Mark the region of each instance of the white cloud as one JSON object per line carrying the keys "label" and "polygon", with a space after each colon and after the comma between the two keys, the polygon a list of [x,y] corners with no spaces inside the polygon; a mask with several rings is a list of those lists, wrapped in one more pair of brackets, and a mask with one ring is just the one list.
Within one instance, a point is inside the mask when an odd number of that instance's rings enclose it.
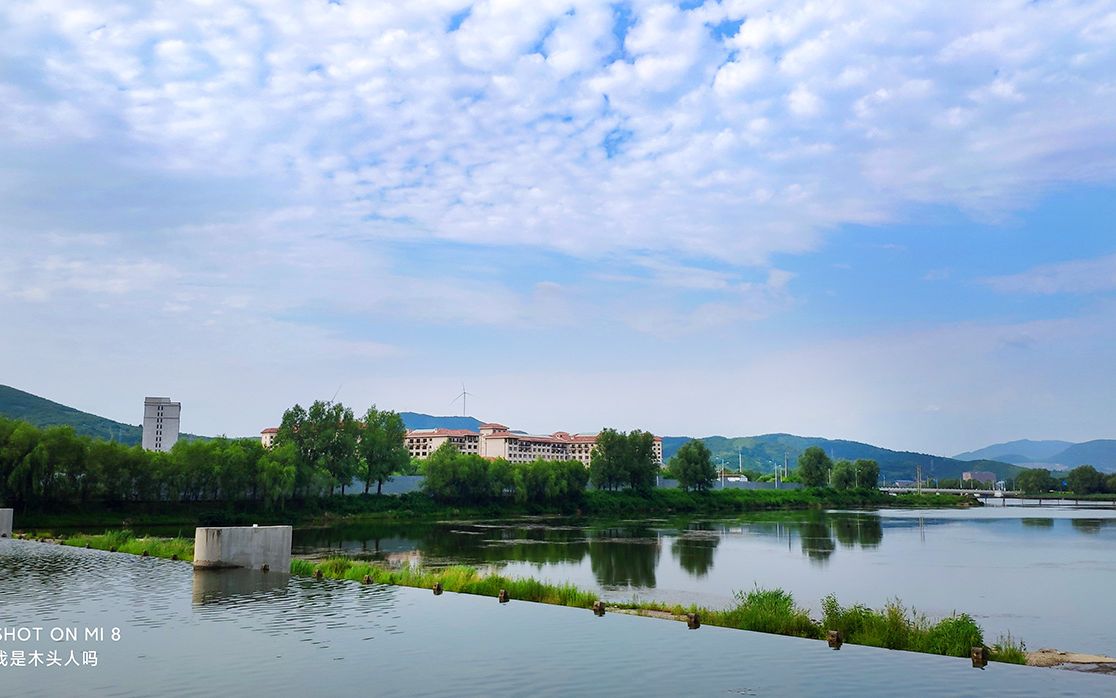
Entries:
{"label": "white cloud", "polygon": [[[898,15],[877,2],[785,3],[760,9],[731,1],[687,11],[669,3],[643,2],[631,6],[632,29],[620,41],[612,35],[616,12],[606,3],[555,0],[535,3],[477,2],[456,31],[447,32],[451,16],[467,8],[464,2],[393,4],[275,2],[236,4],[183,3],[106,6],[93,2],[12,4],[5,7],[4,53],[18,66],[19,80],[4,86],[7,150],[38,136],[54,143],[110,138],[124,154],[140,147],[153,155],[145,167],[248,177],[326,213],[324,228],[356,228],[371,236],[443,238],[471,243],[540,245],[586,256],[622,249],[668,250],[758,264],[774,253],[809,249],[826,227],[900,219],[908,203],[940,202],[991,216],[1021,205],[1056,182],[1111,182],[1116,166],[1116,137],[1106,116],[1116,110],[1116,93],[1106,86],[1116,62],[1114,43],[1099,40],[1112,19],[1104,1],[1069,6],[1003,0],[944,11],[938,2],[915,3]],[[744,19],[737,35],[716,39],[710,24]],[[796,196],[756,197],[755,192],[793,192]]]}
{"label": "white cloud", "polygon": [[1038,266],[1023,273],[985,278],[983,282],[995,290],[1004,293],[1016,293],[1050,295],[1063,293],[1078,294],[1086,294],[1116,290],[1116,255],[1109,255],[1093,259],[1075,260]]}

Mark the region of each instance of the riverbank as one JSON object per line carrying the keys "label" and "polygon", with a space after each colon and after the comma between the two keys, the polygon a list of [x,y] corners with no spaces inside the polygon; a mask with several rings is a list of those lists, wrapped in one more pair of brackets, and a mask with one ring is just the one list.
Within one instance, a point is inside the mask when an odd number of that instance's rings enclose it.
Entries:
{"label": "riverbank", "polygon": [[[607,610],[690,622],[695,614],[702,624],[819,640],[826,639],[829,630],[839,630],[846,643],[949,656],[968,657],[972,647],[986,645],[982,628],[964,612],[934,622],[895,601],[878,610],[859,605],[843,606],[831,595],[822,601],[823,618],[813,619],[782,589],[757,589],[736,593],[736,603],[726,610],[655,602],[608,602]],[[505,591],[509,599],[590,609],[600,600],[598,594],[569,584],[556,584],[484,573],[473,567],[459,566],[431,569],[406,566],[396,568],[336,556],[319,562],[293,559],[290,573],[307,577],[394,585],[429,589],[439,586],[443,591],[495,597]],[[178,560],[192,560],[193,539],[180,538],[135,537],[126,532],[114,531],[103,534],[48,538],[38,533],[38,541]],[[1009,637],[994,641],[989,648],[991,661],[1022,664],[1027,662],[1024,644]]]}
{"label": "riverbank", "polygon": [[420,491],[399,495],[367,495],[341,496],[293,502],[280,511],[244,503],[182,502],[129,503],[113,505],[85,505],[79,512],[69,508],[57,511],[17,512],[16,522],[19,530],[51,529],[80,529],[186,527],[213,525],[287,524],[310,526],[367,521],[431,521],[453,519],[483,519],[492,520],[539,515],[595,517],[697,515],[728,515],[755,511],[839,508],[963,508],[982,505],[979,499],[968,495],[930,494],[889,495],[873,489],[847,490],[815,489],[791,490],[722,490],[700,493],[658,488],[646,496],[630,492],[589,491],[579,500],[549,507],[508,502],[477,504],[438,502]]}

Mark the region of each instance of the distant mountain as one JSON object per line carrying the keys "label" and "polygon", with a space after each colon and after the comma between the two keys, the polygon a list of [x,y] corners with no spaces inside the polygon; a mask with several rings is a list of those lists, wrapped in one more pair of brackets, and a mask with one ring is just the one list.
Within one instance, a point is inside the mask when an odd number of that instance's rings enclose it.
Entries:
{"label": "distant mountain", "polygon": [[[95,438],[120,442],[126,445],[139,445],[142,439],[142,426],[122,423],[75,409],[9,386],[0,385],[0,416],[23,420],[41,428],[53,426],[72,426],[77,434]],[[209,437],[184,433],[179,436],[184,440],[205,439]]]}
{"label": "distant mountain", "polygon": [[1050,463],[1057,463],[1064,467],[1069,468],[1087,464],[1095,467],[1099,470],[1107,472],[1116,472],[1116,440],[1108,439],[1100,439],[1071,445],[1064,450],[1052,456],[1048,459]]}
{"label": "distant mountain", "polygon": [[434,416],[426,414],[410,412],[399,412],[407,429],[431,429],[435,428],[458,429],[466,429],[476,431],[483,422],[473,417],[459,416]]}
{"label": "distant mountain", "polygon": [[[985,470],[993,472],[1000,478],[1010,478],[1021,469],[1009,463],[987,460],[965,461],[928,454],[891,450],[860,442],[781,434],[768,434],[748,437],[709,436],[701,439],[710,450],[715,459],[723,458],[727,467],[736,468],[742,456],[745,468],[769,472],[776,464],[783,465],[785,455],[790,467],[794,467],[799,455],[811,446],[819,446],[835,460],[873,459],[880,465],[881,475],[885,480],[913,479],[918,465],[922,466],[923,476],[929,478],[958,478],[963,471]],[[663,437],[664,460],[668,460],[690,437]]]}
{"label": "distant mountain", "polygon": [[1075,446],[1073,442],[1054,440],[1041,440],[1037,441],[1024,439],[992,445],[979,449],[959,454],[953,457],[958,460],[967,461],[986,459],[1013,463],[1040,462],[1056,462],[1052,457],[1070,447]]}

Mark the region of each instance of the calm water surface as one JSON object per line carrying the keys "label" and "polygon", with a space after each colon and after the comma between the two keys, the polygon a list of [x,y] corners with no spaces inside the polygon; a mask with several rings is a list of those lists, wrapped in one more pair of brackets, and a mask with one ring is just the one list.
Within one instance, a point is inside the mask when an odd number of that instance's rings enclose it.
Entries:
{"label": "calm water surface", "polygon": [[491,565],[510,575],[573,582],[615,600],[641,598],[719,607],[731,604],[734,591],[777,586],[792,592],[800,603],[817,612],[821,597],[834,592],[842,603],[862,603],[878,607],[896,598],[933,618],[966,611],[978,619],[991,642],[1008,632],[1030,646],[1116,655],[1116,519],[1116,511],[1054,508],[989,507],[969,510],[849,512],[774,512],[727,520],[634,521],[605,524],[544,521],[484,522],[349,527],[296,531],[295,554],[319,556],[338,553],[402,563]]}
{"label": "calm water surface", "polygon": [[434,597],[426,591],[243,572],[194,573],[188,564],[20,541],[0,540],[0,627],[121,628],[120,642],[21,642],[0,639],[0,652],[98,651],[98,667],[0,667],[0,694],[22,696],[407,695],[426,696],[737,695],[1110,696],[1116,678],[997,664],[978,672],[964,660],[848,646],[834,653],[824,643],[713,628],[688,631],[683,624],[612,614],[598,619],[587,611],[450,594]]}

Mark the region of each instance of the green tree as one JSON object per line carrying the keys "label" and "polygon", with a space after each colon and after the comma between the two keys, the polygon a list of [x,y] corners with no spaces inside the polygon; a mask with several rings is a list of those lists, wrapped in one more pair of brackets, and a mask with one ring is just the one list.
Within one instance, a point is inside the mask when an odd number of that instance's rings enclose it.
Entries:
{"label": "green tree", "polygon": [[296,467],[296,488],[307,494],[314,489],[319,475],[324,475],[329,484],[328,489],[340,486],[342,494],[355,475],[357,466],[357,453],[358,427],[351,410],[340,403],[315,401],[308,410],[296,405],[285,412],[276,439],[277,444],[292,443],[298,452]]}
{"label": "green tree", "polygon": [[855,485],[857,477],[856,469],[854,464],[847,460],[839,460],[833,465],[830,478],[830,485],[834,488],[840,490],[852,489]]}
{"label": "green tree", "polygon": [[706,491],[711,487],[717,475],[711,460],[711,454],[709,450],[701,440],[695,439],[684,443],[670,460],[670,468],[683,490],[689,490]]}
{"label": "green tree", "polygon": [[654,436],[649,432],[638,430],[634,430],[626,436],[627,444],[625,450],[624,469],[626,473],[628,487],[634,491],[647,495],[654,489],[659,468],[654,456]]}
{"label": "green tree", "polygon": [[1015,487],[1026,494],[1037,494],[1047,492],[1054,489],[1056,483],[1052,477],[1049,470],[1043,469],[1025,469],[1018,474],[1015,478]]}
{"label": "green tree", "polygon": [[873,489],[878,487],[880,476],[880,468],[877,462],[871,459],[858,459],[854,464],[856,473],[855,486],[861,488],[869,488]]}
{"label": "green tree", "polygon": [[597,489],[613,490],[623,485],[625,480],[625,465],[627,441],[626,436],[610,428],[605,428],[598,435],[590,459],[590,480]]}
{"label": "green tree", "polygon": [[1103,475],[1090,465],[1082,465],[1071,470],[1066,477],[1067,485],[1069,490],[1077,494],[1088,494],[1100,492],[1104,489],[1105,484]]}
{"label": "green tree", "polygon": [[282,507],[284,501],[291,496],[295,483],[298,455],[296,447],[289,443],[274,446],[266,451],[259,460],[258,479],[258,488],[261,499],[271,507]]}
{"label": "green tree", "polygon": [[799,457],[797,463],[798,474],[803,484],[808,487],[820,487],[825,485],[833,462],[821,447],[813,446],[806,449]]}
{"label": "green tree", "polygon": [[380,411],[373,405],[365,414],[360,430],[360,437],[357,448],[360,457],[361,471],[364,478],[364,493],[368,494],[372,482],[377,482],[377,494],[382,494],[382,484],[394,473],[406,469],[410,462],[410,455],[405,444],[406,428],[401,417],[394,411]]}

